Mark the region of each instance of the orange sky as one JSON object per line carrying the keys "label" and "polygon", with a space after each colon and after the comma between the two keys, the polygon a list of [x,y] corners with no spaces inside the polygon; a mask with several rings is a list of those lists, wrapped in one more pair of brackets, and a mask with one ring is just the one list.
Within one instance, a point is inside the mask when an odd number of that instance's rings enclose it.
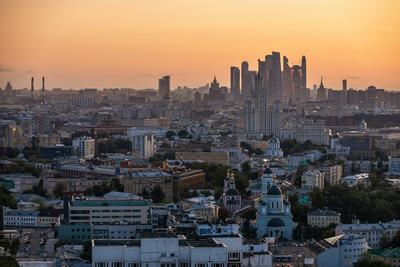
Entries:
{"label": "orange sky", "polygon": [[348,77],[349,87],[364,88],[371,84],[388,89],[400,89],[400,0],[141,0],[0,0],[0,86],[4,87],[6,81],[11,81],[15,88],[29,86],[29,78],[32,74],[39,80],[42,75],[46,75],[48,87],[78,88],[87,87],[129,87],[133,88],[156,87],[158,77],[168,74],[172,75],[172,86],[182,85],[197,86],[210,82],[215,74],[222,85],[228,85],[230,65],[240,65],[241,60],[248,60],[251,68],[256,69],[256,60],[273,51],[279,51],[288,57],[291,63],[298,64],[303,54],[308,58],[308,85],[319,82],[320,75],[324,76],[326,86],[340,88],[341,79]]}

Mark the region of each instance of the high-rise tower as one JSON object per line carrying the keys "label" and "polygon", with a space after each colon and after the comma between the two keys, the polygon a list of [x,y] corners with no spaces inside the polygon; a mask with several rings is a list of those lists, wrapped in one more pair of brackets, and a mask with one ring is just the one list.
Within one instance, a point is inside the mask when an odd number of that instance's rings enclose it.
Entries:
{"label": "high-rise tower", "polygon": [[234,100],[238,100],[240,95],[240,71],[238,67],[232,66],[231,65],[230,72],[230,85],[231,93],[234,99]]}
{"label": "high-rise tower", "polygon": [[34,77],[31,77],[31,100],[34,100]]}
{"label": "high-rise tower", "polygon": [[345,105],[347,104],[347,81],[345,78],[342,82],[342,104]]}
{"label": "high-rise tower", "polygon": [[249,80],[249,66],[247,61],[243,61],[241,64],[241,92],[244,99],[246,99],[246,97],[250,95]]}
{"label": "high-rise tower", "polygon": [[288,62],[288,58],[284,56],[283,59],[283,89],[285,97],[285,98],[289,99],[293,98],[294,94],[293,93],[293,86],[291,69]]}
{"label": "high-rise tower", "polygon": [[301,65],[301,70],[302,84],[302,88],[305,89],[307,88],[307,68],[306,57],[304,56],[302,56]]}
{"label": "high-rise tower", "polygon": [[170,76],[167,75],[162,77],[158,80],[159,86],[159,97],[162,101],[164,99],[169,99],[170,95]]}
{"label": "high-rise tower", "polygon": [[281,66],[280,53],[278,52],[272,52],[271,63],[271,83],[272,97],[271,101],[278,100],[280,100],[282,96],[282,81]]}
{"label": "high-rise tower", "polygon": [[45,77],[42,77],[42,104],[45,104]]}

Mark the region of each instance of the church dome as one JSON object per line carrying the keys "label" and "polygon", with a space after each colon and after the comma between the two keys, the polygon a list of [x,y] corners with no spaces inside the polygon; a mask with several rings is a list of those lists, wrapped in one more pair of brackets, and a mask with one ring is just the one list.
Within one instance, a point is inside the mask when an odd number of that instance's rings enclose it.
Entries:
{"label": "church dome", "polygon": [[268,222],[267,227],[285,227],[285,225],[283,221],[279,218],[274,218],[272,219]]}
{"label": "church dome", "polygon": [[268,167],[264,170],[263,174],[268,175],[273,175],[273,174],[272,170]]}
{"label": "church dome", "polygon": [[366,124],[365,120],[362,120],[359,125],[359,130],[365,130],[369,127],[367,127],[367,122]]}
{"label": "church dome", "polygon": [[270,195],[280,195],[280,196],[282,195],[282,191],[281,190],[278,186],[274,185],[268,190],[267,194]]}
{"label": "church dome", "polygon": [[238,190],[232,188],[228,190],[227,190],[225,194],[226,195],[234,196],[239,195],[241,194],[238,192]]}

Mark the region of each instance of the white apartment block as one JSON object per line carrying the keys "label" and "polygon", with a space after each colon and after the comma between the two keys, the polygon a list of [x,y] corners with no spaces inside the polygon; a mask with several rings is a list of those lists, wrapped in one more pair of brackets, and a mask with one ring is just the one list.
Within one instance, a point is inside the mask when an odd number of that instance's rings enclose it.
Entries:
{"label": "white apartment block", "polygon": [[141,224],[149,224],[150,220],[150,202],[146,200],[134,199],[90,199],[73,199],[68,202],[68,223],[109,224],[118,223]]}
{"label": "white apartment block", "polygon": [[154,135],[150,132],[137,131],[131,130],[133,131],[128,131],[128,136],[132,143],[132,149],[133,155],[139,158],[146,159],[150,158],[154,155],[156,146],[155,145],[155,139]]}
{"label": "white apartment block", "polygon": [[[194,237],[176,236],[174,234],[166,232],[167,233],[157,233],[146,235],[139,240],[96,240],[92,241],[92,267],[137,267],[141,266],[152,267],[237,267],[241,266],[250,267],[272,267],[272,255],[268,252],[267,244],[251,244],[243,245],[241,235],[230,237],[240,240],[237,242],[233,242],[225,237],[216,238],[208,236],[198,236]],[[244,258],[240,257],[244,254]]]}
{"label": "white apartment block", "polygon": [[85,159],[89,159],[94,157],[95,155],[95,141],[93,138],[84,136],[82,137],[73,139],[72,144],[73,147],[77,149],[79,156]]}
{"label": "white apartment block", "polygon": [[353,234],[348,235],[340,235],[329,238],[316,242],[310,244],[311,250],[317,254],[316,259],[316,266],[333,267],[352,267],[354,263],[360,260],[362,256],[366,253],[369,248],[365,237],[359,235]]}
{"label": "white apartment block", "polygon": [[380,248],[380,243],[383,237],[384,236],[391,240],[396,234],[400,229],[400,221],[392,221],[387,223],[361,224],[357,223],[351,224],[339,224],[335,229],[335,235],[342,234],[357,234],[362,236],[366,238],[368,245],[372,248]]}

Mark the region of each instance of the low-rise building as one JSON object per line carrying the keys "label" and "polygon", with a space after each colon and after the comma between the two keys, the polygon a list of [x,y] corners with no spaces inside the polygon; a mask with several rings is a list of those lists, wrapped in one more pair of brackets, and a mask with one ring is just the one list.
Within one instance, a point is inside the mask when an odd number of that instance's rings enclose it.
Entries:
{"label": "low-rise building", "polygon": [[390,157],[389,159],[388,174],[392,176],[400,176],[400,158],[398,157]]}
{"label": "low-rise building", "polygon": [[360,260],[362,256],[366,253],[368,249],[368,245],[365,237],[358,235],[353,234],[351,235],[340,235],[325,239],[317,242],[313,242],[309,245],[311,250],[316,256],[316,266],[337,267],[352,267],[354,263]]}
{"label": "low-rise building", "polygon": [[73,198],[70,201],[66,200],[64,211],[67,217],[63,219],[70,223],[78,223],[109,224],[116,223],[139,224],[149,224],[150,210],[151,201],[140,199],[117,199],[81,198]]}
{"label": "low-rise building", "polygon": [[165,233],[166,234],[151,235],[133,240],[92,240],[92,267],[121,266],[135,267],[142,266],[155,267],[159,266],[168,267],[186,267],[190,266],[201,267],[221,267],[226,266],[228,259],[227,247],[223,244],[219,244],[214,239],[205,237],[183,238],[179,238],[173,234]]}
{"label": "low-rise building", "polygon": [[372,249],[368,250],[368,256],[369,256],[373,259],[380,260],[385,262],[389,264],[393,267],[400,267],[400,247],[395,247],[397,248],[377,249]]}
{"label": "low-rise building", "polygon": [[43,227],[47,228],[52,227],[57,227],[60,225],[62,210],[49,209],[40,211],[18,210],[9,209],[5,209],[4,216],[4,225],[11,227]]}
{"label": "low-rise building", "polygon": [[342,178],[342,182],[346,184],[350,187],[353,187],[359,185],[367,185],[369,181],[369,174],[367,173],[359,173],[361,174],[357,174],[348,176]]}
{"label": "low-rise building", "polygon": [[350,224],[339,224],[335,229],[335,235],[346,234],[357,234],[365,237],[368,243],[371,248],[379,248],[381,242],[384,237],[392,240],[393,238],[400,229],[400,221],[393,221],[385,223],[363,224],[358,223]]}
{"label": "low-rise building", "polygon": [[175,159],[184,161],[185,162],[205,162],[213,164],[218,164],[229,165],[229,153],[227,152],[176,152],[175,155]]}
{"label": "low-rise building", "polygon": [[326,227],[332,224],[336,224],[336,225],[340,223],[340,213],[338,213],[332,210],[323,209],[319,209],[314,211],[308,212],[307,217],[307,224],[312,225],[310,226]]}

